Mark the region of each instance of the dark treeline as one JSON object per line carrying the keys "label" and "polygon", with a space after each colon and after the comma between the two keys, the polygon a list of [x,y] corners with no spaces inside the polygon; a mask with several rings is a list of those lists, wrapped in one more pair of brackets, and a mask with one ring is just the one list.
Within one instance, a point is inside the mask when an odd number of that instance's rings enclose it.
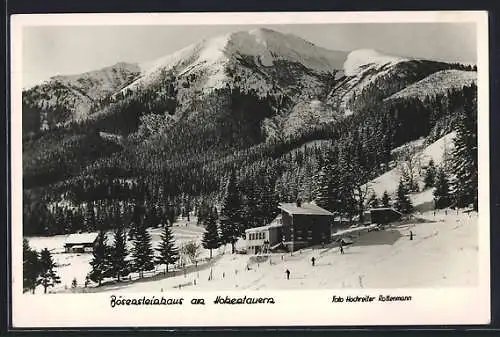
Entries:
{"label": "dark treeline", "polygon": [[[197,112],[173,125],[169,119],[154,113],[145,113],[146,106],[127,108],[124,114],[137,122],[136,129],[123,132],[120,139],[115,141],[101,137],[98,131],[108,131],[100,121],[44,133],[25,140],[24,168],[24,235],[46,235],[84,230],[114,229],[113,219],[117,211],[126,223],[132,221],[135,207],[139,204],[146,208],[146,213],[161,220],[150,221],[156,224],[165,224],[178,215],[194,210],[203,218],[210,208],[221,202],[228,179],[233,171],[241,204],[241,225],[247,227],[261,225],[271,220],[276,214],[278,201],[294,201],[297,197],[306,200],[319,199],[326,190],[331,198],[336,181],[330,181],[334,175],[346,186],[350,186],[348,191],[335,191],[341,194],[340,202],[325,207],[351,214],[361,213],[363,206],[359,199],[366,197],[360,186],[387,170],[391,160],[391,150],[409,141],[430,135],[434,140],[456,128],[461,123],[464,107],[475,105],[476,86],[451,90],[444,95],[426,98],[422,101],[415,98],[372,104],[343,119],[287,139],[264,142],[258,122],[272,113],[273,98],[256,98],[255,94],[226,89],[213,93],[213,103],[200,102]],[[219,108],[232,113],[228,115],[217,113]],[[145,94],[143,102],[149,101]],[[333,175],[327,172],[342,172]]]}

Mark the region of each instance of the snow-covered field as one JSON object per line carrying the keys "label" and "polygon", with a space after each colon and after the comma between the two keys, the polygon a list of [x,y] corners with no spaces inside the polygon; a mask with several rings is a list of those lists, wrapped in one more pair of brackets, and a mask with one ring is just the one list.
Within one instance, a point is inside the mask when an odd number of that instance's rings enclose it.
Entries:
{"label": "snow-covered field", "polygon": [[[246,255],[225,254],[210,268],[191,273],[171,277],[156,281],[104,287],[100,290],[104,292],[154,292],[180,290],[186,289],[193,290],[223,290],[298,289],[380,288],[475,286],[477,282],[478,272],[478,231],[477,213],[470,214],[448,210],[446,215],[442,210],[434,216],[433,211],[417,215],[426,221],[394,226],[380,231],[365,232],[354,238],[354,243],[346,247],[344,256],[340,254],[336,246],[310,248],[291,254],[274,254],[259,257]],[[285,269],[291,270],[290,280],[285,279]],[[311,267],[311,257],[316,258],[316,265]],[[412,241],[409,236],[410,229],[415,234]],[[211,273],[213,280],[208,280]]]}
{"label": "snow-covered field", "polygon": [[[72,280],[76,278],[78,286],[83,286],[86,276],[91,269],[90,262],[92,259],[92,253],[82,253],[80,254],[64,252],[64,244],[68,236],[66,235],[57,235],[49,237],[27,237],[30,247],[38,251],[47,248],[51,251],[54,261],[59,266],[55,269],[61,279],[61,283],[54,288],[50,288],[51,291],[56,291],[71,287]],[[172,229],[176,242],[177,248],[189,241],[194,241],[201,245],[201,239],[203,232],[203,228],[196,225],[196,217],[188,223],[184,220],[180,220],[173,225]],[[161,240],[160,236],[162,230],[158,228],[148,230],[152,238],[153,248],[156,248]],[[200,260],[209,257],[209,250],[201,249]],[[113,236],[112,232],[107,232],[108,244],[113,244]],[[129,252],[132,247],[132,241],[127,241]]]}
{"label": "snow-covered field", "polygon": [[[336,244],[305,249],[299,252],[258,256],[230,254],[230,246],[214,251],[215,260],[210,264],[200,263],[198,271],[184,273],[176,272],[169,277],[110,285],[87,290],[102,292],[149,292],[185,289],[193,290],[284,289],[377,288],[455,286],[473,286],[477,284],[478,266],[478,228],[477,213],[465,213],[452,210],[440,210],[434,215],[433,211],[413,214],[418,219],[377,231],[364,231],[352,237],[354,243],[345,248],[345,254],[341,255]],[[52,250],[54,259],[59,266],[56,270],[63,282],[51,291],[59,292],[71,287],[71,281],[76,278],[80,288],[90,268],[91,254],[63,254],[64,235],[45,238],[29,237],[30,245],[38,251],[46,247]],[[172,228],[178,245],[188,241],[200,241],[203,228],[182,222]],[[159,242],[160,229],[151,230],[154,247]],[[430,193],[424,192],[418,197],[425,201]],[[237,242],[237,249],[244,249],[244,240]],[[290,280],[286,280],[285,269],[291,270]],[[200,258],[208,257],[208,251],[203,249]],[[311,266],[311,257],[316,258],[316,266]],[[412,241],[409,236],[410,229],[414,236]]]}

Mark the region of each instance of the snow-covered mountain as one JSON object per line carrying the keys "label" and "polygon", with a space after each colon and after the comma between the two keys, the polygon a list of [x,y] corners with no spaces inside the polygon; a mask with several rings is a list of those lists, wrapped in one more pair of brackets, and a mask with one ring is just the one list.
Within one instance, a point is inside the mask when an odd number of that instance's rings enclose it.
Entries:
{"label": "snow-covered mountain", "polygon": [[142,63],[143,77],[129,87],[152,82],[157,74],[164,70],[176,72],[178,76],[183,76],[200,71],[206,71],[211,77],[208,87],[226,86],[225,80],[230,80],[224,76],[226,72],[224,68],[229,62],[243,58],[262,69],[275,66],[281,62],[298,63],[309,69],[318,73],[328,73],[342,68],[346,58],[346,53],[328,50],[317,46],[307,41],[293,35],[280,33],[269,29],[260,29],[243,31],[208,39],[187,47],[175,53],[151,62]]}
{"label": "snow-covered mountain", "polygon": [[[439,71],[445,71],[439,75],[442,84],[455,82],[447,77],[456,77],[456,73],[447,71],[455,66],[448,63],[411,59],[386,55],[375,50],[365,49],[348,52],[327,50],[296,36],[262,28],[237,32],[207,39],[159,59],[139,64],[119,63],[111,67],[78,75],[53,77],[47,82],[23,92],[23,109],[26,119],[24,132],[34,132],[70,122],[99,117],[116,120],[120,114],[126,114],[130,105],[137,104],[141,114],[163,114],[171,127],[180,121],[198,119],[201,111],[217,111],[218,116],[239,116],[240,122],[251,120],[257,124],[266,139],[291,136],[298,131],[333,122],[343,115],[348,115],[372,105],[374,101],[380,101]],[[256,108],[247,106],[235,108],[242,95],[247,99],[255,101],[264,112],[255,112]],[[432,79],[424,90],[433,91]],[[133,127],[124,132],[134,132]]]}
{"label": "snow-covered mountain", "polygon": [[45,128],[72,120],[83,120],[98,109],[102,101],[135,79],[140,73],[139,65],[121,62],[102,69],[74,75],[54,76],[47,81],[23,91],[23,118],[27,120],[22,122],[30,130],[22,130],[24,132],[36,129]]}

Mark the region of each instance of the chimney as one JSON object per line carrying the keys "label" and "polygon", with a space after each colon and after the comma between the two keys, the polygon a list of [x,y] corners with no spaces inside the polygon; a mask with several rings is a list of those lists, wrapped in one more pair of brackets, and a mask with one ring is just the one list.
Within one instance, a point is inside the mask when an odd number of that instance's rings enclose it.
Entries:
{"label": "chimney", "polygon": [[301,205],[302,203],[300,198],[296,200],[296,205],[297,207],[301,207]]}

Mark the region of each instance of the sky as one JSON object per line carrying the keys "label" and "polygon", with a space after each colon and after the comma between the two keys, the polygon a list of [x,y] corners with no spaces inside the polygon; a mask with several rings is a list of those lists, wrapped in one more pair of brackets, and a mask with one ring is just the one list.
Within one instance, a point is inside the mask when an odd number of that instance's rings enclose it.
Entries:
{"label": "sky", "polygon": [[23,87],[26,88],[42,82],[53,76],[75,74],[98,69],[121,62],[147,62],[172,53],[182,48],[207,38],[231,32],[263,27],[299,36],[319,46],[332,50],[349,51],[368,48],[392,55],[456,62],[476,63],[476,31],[474,23],[355,23],[346,24],[257,25],[167,26],[52,26],[24,27],[23,32]]}

